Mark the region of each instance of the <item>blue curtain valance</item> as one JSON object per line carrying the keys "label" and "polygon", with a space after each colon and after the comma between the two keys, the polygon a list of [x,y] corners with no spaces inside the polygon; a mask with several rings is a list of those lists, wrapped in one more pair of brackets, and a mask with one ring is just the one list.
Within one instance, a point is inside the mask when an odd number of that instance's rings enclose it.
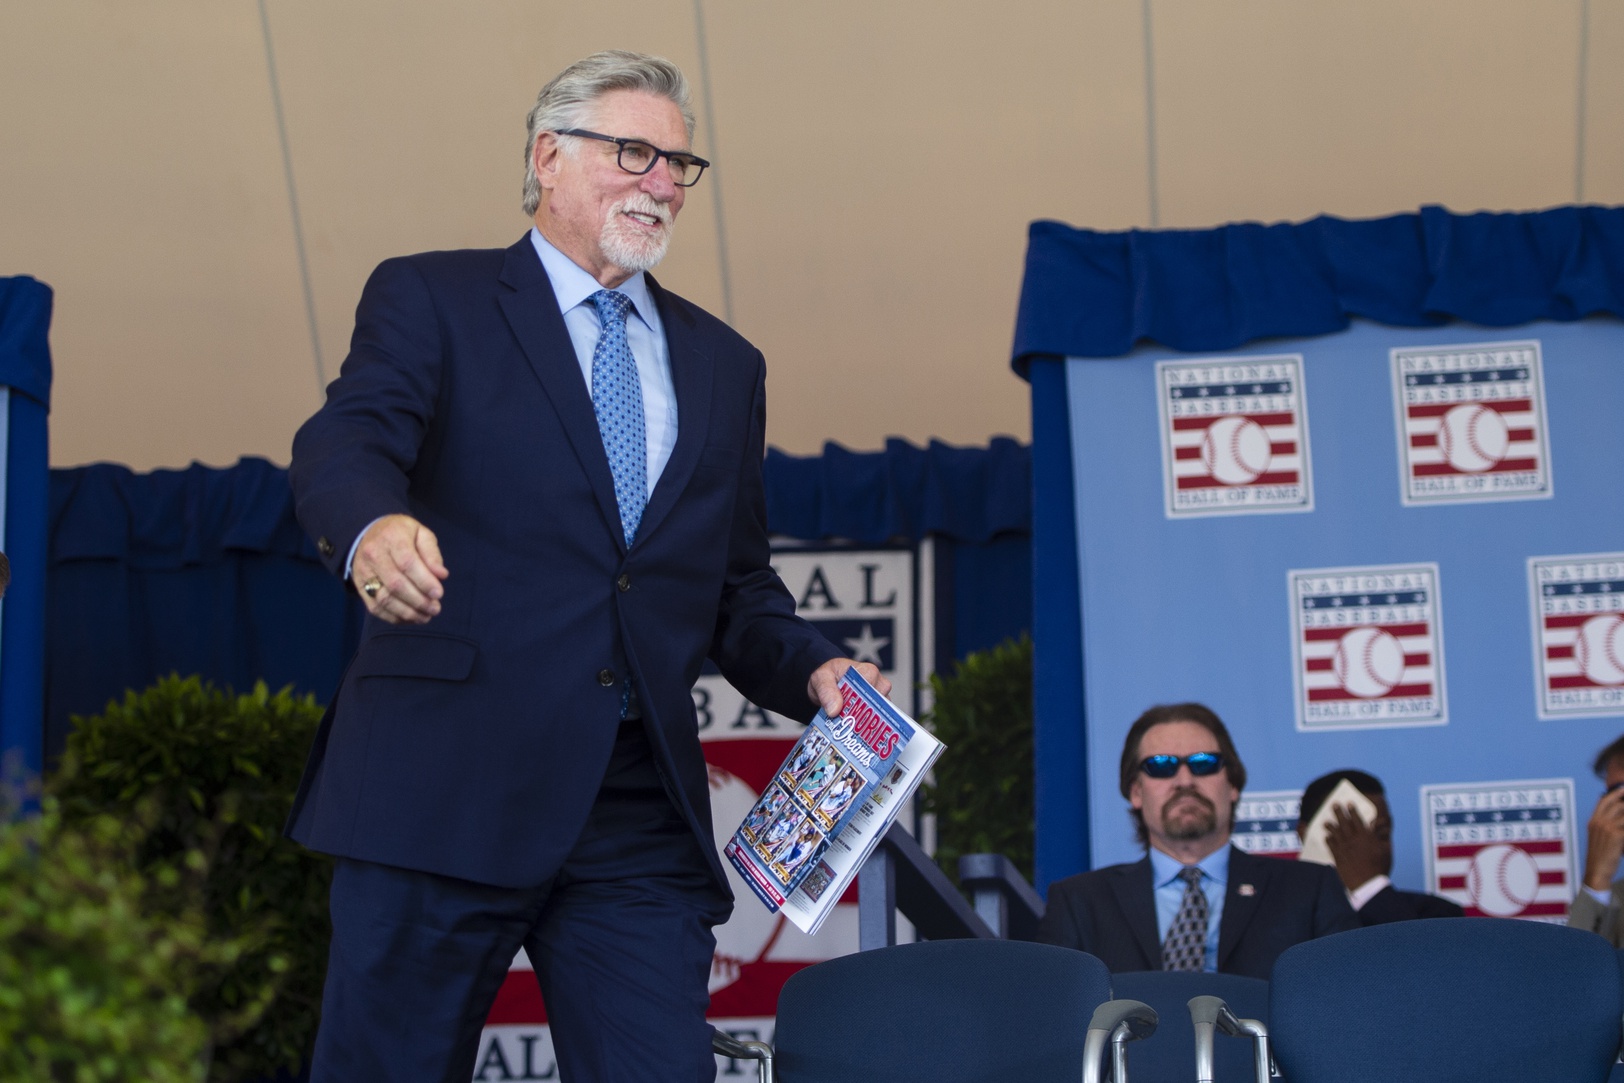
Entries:
{"label": "blue curtain valance", "polygon": [[1012,356],[1013,367],[1024,379],[1033,356],[1111,357],[1124,355],[1144,340],[1188,352],[1228,350],[1262,338],[1312,336],[1344,330],[1355,316],[1394,326],[1433,326],[1455,319],[1488,326],[1513,326],[1540,319],[1573,320],[1597,314],[1624,315],[1624,208],[1581,206],[1526,213],[1456,214],[1436,205],[1413,213],[1372,220],[1349,220],[1326,216],[1295,224],[1238,223],[1212,229],[1099,232],[1041,220],[1031,225]]}

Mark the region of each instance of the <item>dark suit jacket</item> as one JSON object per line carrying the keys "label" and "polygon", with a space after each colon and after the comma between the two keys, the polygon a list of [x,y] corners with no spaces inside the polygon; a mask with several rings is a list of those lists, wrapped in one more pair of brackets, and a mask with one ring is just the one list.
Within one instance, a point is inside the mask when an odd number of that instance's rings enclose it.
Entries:
{"label": "dark suit jacket", "polygon": [[[1220,924],[1217,969],[1221,972],[1268,979],[1275,960],[1287,947],[1322,936],[1360,927],[1333,868],[1252,855],[1231,846],[1228,880]],[[1150,857],[1136,863],[1109,866],[1052,883],[1038,937],[1041,942],[1080,949],[1101,958],[1112,972],[1160,970],[1162,962]]]}
{"label": "dark suit jacket", "polygon": [[1361,924],[1366,927],[1391,922],[1431,918],[1464,916],[1464,910],[1457,904],[1443,898],[1423,893],[1403,891],[1388,885],[1370,899],[1356,912]]}
{"label": "dark suit jacket", "polygon": [[291,475],[299,519],[337,575],[357,534],[379,515],[407,512],[435,531],[449,573],[442,612],[425,626],[391,626],[371,618],[314,746],[289,825],[294,838],[324,852],[502,886],[535,886],[556,872],[586,820],[616,737],[623,677],[631,673],[661,774],[724,886],[711,835],[709,793],[690,690],[707,655],[744,694],[772,710],[805,720],[814,710],[804,691],[811,670],[840,652],[794,613],[794,601],[770,568],[763,489],[764,361],[747,341],[704,311],[650,282],[665,329],[678,409],[678,439],[627,552],[610,472],[585,381],[544,269],[527,235],[509,249],[428,253],[386,261],[372,274],[360,300],[350,353],[322,408],[295,437]]}

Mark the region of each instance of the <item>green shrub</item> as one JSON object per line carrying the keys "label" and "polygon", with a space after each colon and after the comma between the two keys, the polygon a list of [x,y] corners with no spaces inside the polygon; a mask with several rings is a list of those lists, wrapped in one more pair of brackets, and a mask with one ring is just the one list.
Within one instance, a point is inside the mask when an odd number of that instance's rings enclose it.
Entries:
{"label": "green shrub", "polygon": [[[231,964],[238,946],[210,938],[198,912],[153,915],[147,904],[154,889],[174,888],[179,872],[170,870],[152,883],[132,870],[134,851],[143,836],[138,824],[109,817],[86,817],[67,827],[49,799],[41,817],[0,823],[0,1079],[78,1083],[201,1083],[210,1040],[207,1027],[187,1006],[204,972]],[[194,855],[190,868],[202,867],[201,855]]]}
{"label": "green shrub", "polygon": [[934,703],[927,717],[933,731],[949,748],[934,767],[934,781],[923,788],[924,809],[937,815],[937,861],[956,884],[958,858],[966,853],[997,852],[1009,858],[1029,881],[1033,874],[1034,833],[1033,772],[1032,642],[1025,634],[1017,641],[1009,640],[990,650],[972,653],[956,665],[951,676],[931,675]]}
{"label": "green shrub", "polygon": [[252,938],[231,966],[205,980],[192,997],[192,1007],[209,1027],[215,1043],[210,1083],[253,1080],[298,1068],[313,1047],[330,930],[327,906],[330,862],[283,838],[282,830],[322,709],[309,697],[295,697],[286,689],[272,696],[262,683],[241,697],[198,680],[172,676],[91,718],[75,718],[62,765],[49,784],[70,823],[102,815],[128,816],[147,803],[154,811],[151,829],[134,855],[135,868],[152,876],[177,867],[188,852],[208,855],[206,876],[179,878],[154,901],[170,913],[201,910],[211,936]]}

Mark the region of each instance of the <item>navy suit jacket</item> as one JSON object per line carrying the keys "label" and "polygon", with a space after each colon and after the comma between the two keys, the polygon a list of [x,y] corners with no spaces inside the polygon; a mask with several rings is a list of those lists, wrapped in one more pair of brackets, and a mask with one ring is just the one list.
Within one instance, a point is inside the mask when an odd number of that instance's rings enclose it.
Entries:
{"label": "navy suit jacket", "polygon": [[1464,909],[1452,901],[1433,895],[1399,890],[1389,885],[1370,898],[1357,912],[1361,924],[1366,927],[1399,921],[1464,916]]}
{"label": "navy suit jacket", "polygon": [[708,785],[690,690],[707,655],[746,696],[771,709],[804,720],[814,711],[805,690],[811,671],[840,652],[794,613],[794,600],[770,568],[763,488],[764,362],[759,352],[722,322],[650,281],[666,334],[678,411],[678,438],[628,552],[590,395],[548,279],[527,235],[509,249],[436,252],[388,260],[375,270],[361,295],[350,353],[323,406],[295,437],[291,473],[298,517],[336,575],[360,531],[378,516],[406,512],[435,532],[449,575],[440,614],[424,626],[390,625],[368,617],[358,649],[315,741],[290,821],[292,837],[323,852],[501,886],[537,886],[557,871],[586,820],[616,737],[624,676],[631,674],[661,775],[726,890],[712,840]]}
{"label": "navy suit jacket", "polygon": [[[1287,948],[1306,940],[1361,927],[1334,869],[1327,866],[1252,855],[1231,846],[1228,879],[1220,922],[1217,970],[1268,980],[1275,959]],[[1148,856],[1137,863],[1115,865],[1066,878],[1051,884],[1038,938],[1042,942],[1080,949],[1101,959],[1113,973],[1162,969],[1151,863]]]}

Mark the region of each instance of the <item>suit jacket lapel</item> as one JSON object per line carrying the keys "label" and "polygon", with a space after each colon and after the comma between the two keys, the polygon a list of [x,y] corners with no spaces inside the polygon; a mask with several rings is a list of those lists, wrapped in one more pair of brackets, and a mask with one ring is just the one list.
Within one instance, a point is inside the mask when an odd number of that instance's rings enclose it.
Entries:
{"label": "suit jacket lapel", "polygon": [[498,294],[499,305],[551,403],[589,481],[617,545],[624,546],[612,476],[587,387],[581,376],[580,367],[551,284],[527,234],[508,250],[499,281],[513,292]]}
{"label": "suit jacket lapel", "polygon": [[1111,887],[1128,926],[1150,969],[1160,969],[1162,964],[1160,940],[1158,933],[1153,875],[1148,855],[1139,862],[1121,868],[1118,875],[1112,878]]}
{"label": "suit jacket lapel", "polygon": [[[1222,971],[1242,938],[1267,891],[1267,884],[1271,870],[1269,862],[1280,860],[1276,858],[1260,858],[1232,846],[1230,852],[1228,880],[1220,926],[1218,966]],[[1244,893],[1240,890],[1243,885],[1250,889]]]}
{"label": "suit jacket lapel", "polygon": [[638,529],[638,542],[650,535],[671,509],[693,473],[708,435],[715,362],[698,335],[690,314],[674,305],[651,275],[647,280],[658,306],[666,340],[677,404],[678,437],[672,453],[652,493]]}

